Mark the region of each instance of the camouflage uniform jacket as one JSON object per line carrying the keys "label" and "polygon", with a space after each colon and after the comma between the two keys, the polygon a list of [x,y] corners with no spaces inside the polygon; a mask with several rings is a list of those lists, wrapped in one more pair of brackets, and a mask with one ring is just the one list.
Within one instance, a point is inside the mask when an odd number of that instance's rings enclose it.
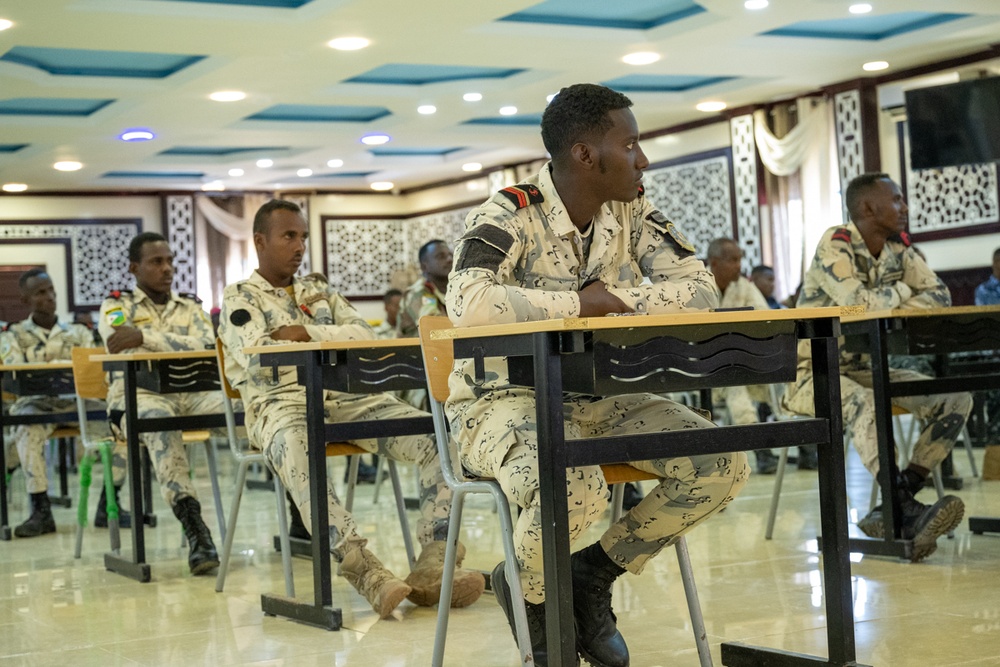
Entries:
{"label": "camouflage uniform jacket", "polygon": [[[798,308],[863,305],[870,310],[902,308],[933,308],[951,306],[951,297],[948,288],[911,246],[908,235],[904,233],[888,240],[877,259],[871,255],[857,226],[852,222],[842,226],[828,229],[822,236],[811,264],[804,277],[802,290],[797,304]],[[856,368],[866,368],[871,364],[868,355],[842,353],[840,364]],[[800,345],[800,366],[805,359]]]}
{"label": "camouflage uniform jacket", "polygon": [[282,399],[305,402],[304,390],[298,382],[296,369],[291,367],[273,368],[260,366],[259,355],[248,355],[243,352],[245,347],[281,344],[289,342],[272,339],[271,333],[284,326],[303,325],[313,341],[340,340],[370,340],[376,338],[373,330],[351,305],[320,276],[314,274],[303,278],[293,277],[294,302],[283,287],[274,287],[255,270],[249,279],[227,286],[224,292],[219,331],[226,355],[226,375],[233,387],[239,391],[244,402],[248,427],[254,422],[268,398],[280,395]]}
{"label": "camouflage uniform jacket", "polygon": [[[680,232],[640,193],[634,201],[605,203],[594,218],[589,253],[584,258],[582,237],[570,218],[555,187],[547,163],[535,177],[500,192],[468,214],[465,233],[456,244],[454,267],[448,281],[447,310],[456,327],[578,317],[580,312],[579,290],[591,280],[603,280],[609,291],[638,313],[666,313],[689,309],[708,309],[718,305],[720,295],[713,278]],[[506,365],[501,359],[489,359],[486,366],[487,382],[480,387],[474,385],[470,360],[459,360],[450,381],[451,395],[448,407],[507,386]]]}
{"label": "camouflage uniform jacket", "polygon": [[416,337],[418,333],[417,323],[422,316],[429,315],[447,315],[446,298],[431,281],[422,279],[409,286],[401,301],[397,324],[397,333],[399,338]]}
{"label": "camouflage uniform jacket", "polygon": [[770,309],[766,299],[757,287],[751,281],[740,275],[726,287],[722,294],[719,308],[740,308],[751,307],[757,310],[766,310]]}
{"label": "camouflage uniform jacket", "polygon": [[[191,294],[172,293],[164,306],[158,306],[140,287],[131,290],[114,291],[103,303],[100,310],[99,331],[105,342],[114,333],[116,326],[132,326],[141,330],[143,337],[143,345],[126,352],[162,352],[212,349],[214,345],[214,335],[212,323],[197,297]],[[108,395],[108,405],[118,405],[124,401],[124,381],[117,375],[112,380]]]}
{"label": "camouflage uniform jacket", "polygon": [[93,347],[93,339],[91,331],[82,325],[73,323],[68,324],[57,321],[50,331],[37,325],[30,317],[22,321],[10,324],[0,335],[0,361],[5,364],[55,362],[60,361],[69,362],[72,357],[71,349],[75,347]]}

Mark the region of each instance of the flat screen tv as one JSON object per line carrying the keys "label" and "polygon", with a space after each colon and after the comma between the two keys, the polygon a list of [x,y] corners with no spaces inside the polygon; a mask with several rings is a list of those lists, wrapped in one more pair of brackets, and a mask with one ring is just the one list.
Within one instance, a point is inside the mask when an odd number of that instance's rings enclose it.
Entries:
{"label": "flat screen tv", "polygon": [[910,143],[910,159],[912,169],[916,170],[985,162],[1000,161],[1000,75],[945,85],[905,91],[905,102]]}

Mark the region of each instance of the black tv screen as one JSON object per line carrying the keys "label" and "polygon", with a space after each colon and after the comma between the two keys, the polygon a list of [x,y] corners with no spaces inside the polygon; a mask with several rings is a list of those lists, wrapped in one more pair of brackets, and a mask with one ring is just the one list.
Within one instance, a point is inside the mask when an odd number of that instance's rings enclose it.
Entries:
{"label": "black tv screen", "polygon": [[940,86],[905,91],[905,102],[910,143],[910,161],[913,170],[996,161],[1000,160],[1000,77],[989,77]]}

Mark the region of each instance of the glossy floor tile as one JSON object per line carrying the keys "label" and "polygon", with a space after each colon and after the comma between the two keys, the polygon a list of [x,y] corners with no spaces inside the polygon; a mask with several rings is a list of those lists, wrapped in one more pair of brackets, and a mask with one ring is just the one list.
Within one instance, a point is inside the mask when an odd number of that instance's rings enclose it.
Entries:
{"label": "glossy floor tile", "polygon": [[[261,614],[260,593],[284,591],[279,557],[270,546],[277,525],[270,491],[247,490],[235,541],[235,555],[224,594],[214,592],[215,577],[190,577],[179,526],[157,496],[160,526],[146,532],[153,582],[142,585],[103,570],[107,532],[87,528],[82,559],[73,560],[75,509],[55,508],[58,534],[0,544],[0,667],[46,665],[314,665],[402,667],[430,664],[436,611],[404,602],[391,619],[381,621],[343,579],[334,579],[334,605],[343,608],[344,629],[332,633]],[[773,541],[762,538],[774,477],[754,475],[740,498],[723,513],[687,537],[716,666],[721,642],[735,641],[825,656],[825,617],[816,542],[818,517],[815,473],[792,471],[787,477]],[[953,540],[940,539],[937,553],[920,565],[865,556],[853,563],[857,653],[861,664],[897,667],[1000,664],[1000,535],[973,536],[964,521]],[[674,552],[668,548],[639,577],[623,576],[615,585],[613,603],[635,667],[681,667],[698,664]],[[517,651],[499,607],[488,593],[471,608],[452,611],[446,665],[488,667],[516,666]],[[372,548],[396,573],[405,573],[405,557],[388,486],[375,506],[372,485],[359,486],[355,515]],[[502,555],[495,516],[486,502],[473,498],[467,506],[463,540],[468,547],[466,566],[490,571]],[[1000,516],[1000,483],[967,478],[961,495],[971,515]],[[865,514],[871,480],[852,452],[847,477],[854,506]],[[26,517],[27,503],[22,480],[14,474],[12,520],[16,525]],[[218,539],[209,487],[203,469],[196,478],[208,524]],[[293,560],[298,596],[311,595],[310,562]],[[232,468],[224,455],[224,501],[231,499]],[[956,457],[959,474],[967,471],[965,456]],[[341,466],[334,463],[333,478],[340,479]],[[920,498],[930,500],[934,491],[925,489]],[[587,538],[588,543],[600,535],[596,528]]]}

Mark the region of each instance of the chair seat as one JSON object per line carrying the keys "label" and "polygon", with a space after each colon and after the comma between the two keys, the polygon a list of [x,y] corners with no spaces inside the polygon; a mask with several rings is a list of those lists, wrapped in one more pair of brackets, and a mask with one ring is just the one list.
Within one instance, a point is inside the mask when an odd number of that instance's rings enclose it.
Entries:
{"label": "chair seat", "polygon": [[72,438],[79,437],[81,433],[78,427],[59,427],[48,437],[57,439],[60,438]]}
{"label": "chair seat", "polygon": [[343,456],[362,454],[369,454],[369,451],[352,444],[344,442],[331,442],[326,444],[326,457]]}
{"label": "chair seat", "polygon": [[622,483],[652,480],[659,479],[656,475],[638,469],[626,464],[607,464],[601,466],[605,479],[606,483],[610,485]]}
{"label": "chair seat", "polygon": [[207,440],[211,437],[211,433],[207,430],[188,430],[182,432],[182,439],[184,443],[201,442]]}

